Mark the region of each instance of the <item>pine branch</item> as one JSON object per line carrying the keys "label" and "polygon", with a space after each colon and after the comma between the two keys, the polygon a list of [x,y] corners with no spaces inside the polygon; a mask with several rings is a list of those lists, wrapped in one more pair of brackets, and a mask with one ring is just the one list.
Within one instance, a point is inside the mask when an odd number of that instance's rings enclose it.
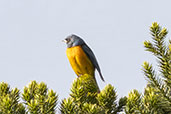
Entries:
{"label": "pine branch", "polygon": [[153,87],[156,87],[160,90],[162,86],[162,84],[160,80],[158,78],[157,80],[156,74],[154,69],[153,71],[152,64],[151,66],[148,62],[144,62],[143,66],[143,70],[144,74],[147,78],[149,82],[150,82]]}
{"label": "pine branch", "polygon": [[100,92],[97,84],[93,76],[85,74],[85,75],[82,76],[76,79],[73,83],[71,89],[71,93],[69,98],[62,101],[60,110],[62,114],[115,114],[121,111],[126,103],[126,99],[121,99],[118,106],[118,104],[116,101],[116,92],[113,86],[109,84]]}
{"label": "pine branch", "polygon": [[60,110],[62,114],[78,114],[78,110],[74,103],[73,99],[69,97],[70,98],[66,99],[62,100],[62,101],[61,105]]}
{"label": "pine branch", "polygon": [[20,103],[19,102],[20,94],[18,89],[16,88],[15,88],[11,90],[10,91],[10,86],[6,83],[2,82],[1,84],[0,82],[0,113],[3,114],[26,114],[25,107]]}
{"label": "pine branch", "polygon": [[165,87],[162,83],[162,82],[159,78],[157,79],[155,72],[152,67],[153,66],[148,64],[150,63],[144,62],[143,68],[144,74],[149,80],[148,80],[151,84],[152,86],[158,89],[167,100],[171,102],[171,100],[169,96],[167,96],[167,91],[165,91]]}
{"label": "pine branch", "polygon": [[86,103],[84,103],[83,108],[83,113],[79,113],[82,114],[84,113],[85,114],[105,114],[105,111],[101,109],[101,107],[96,104]]}
{"label": "pine branch", "polygon": [[35,81],[33,81],[28,85],[29,86],[24,88],[24,94],[23,92],[22,96],[23,100],[26,105],[29,113],[30,111],[30,114],[55,114],[56,110],[57,101],[58,99],[58,95],[56,95],[56,93],[51,90],[48,91],[47,85],[46,84],[42,82],[39,84]]}
{"label": "pine branch", "polygon": [[144,42],[144,45],[147,51],[151,52],[158,58],[159,68],[160,66],[160,71],[162,74],[163,78],[165,78],[165,81],[167,85],[171,85],[170,82],[171,84],[171,59],[169,50],[169,46],[168,45],[168,49],[166,45],[165,46],[165,41],[164,41],[166,37],[166,36],[168,33],[167,29],[165,28],[160,27],[155,21],[150,28],[151,33],[152,37],[154,43],[152,44],[151,42],[147,41]]}
{"label": "pine branch", "polygon": [[70,96],[75,100],[73,101],[79,103],[77,104],[81,103],[82,104],[86,102],[90,103],[94,103],[97,102],[96,98],[95,98],[97,94],[97,93],[99,90],[98,86],[96,82],[92,76],[85,74],[87,75],[84,75],[76,79],[73,83],[71,88],[71,92]]}
{"label": "pine branch", "polygon": [[116,96],[117,98],[116,93],[116,91],[115,91],[113,86],[109,84],[110,85],[108,85],[98,94],[97,99],[99,103],[100,107],[103,107],[101,108],[105,109],[105,113],[113,113],[116,108],[117,105],[116,100]]}
{"label": "pine branch", "polygon": [[[153,66],[148,64],[150,63],[145,62],[143,66],[143,71],[148,80],[148,82],[152,85],[150,86],[156,89],[152,92],[150,91],[148,95],[149,96],[154,93],[153,97],[151,97],[151,99],[156,98],[154,101],[158,102],[156,104],[159,108],[163,107],[164,113],[171,113],[171,108],[168,107],[171,107],[171,44],[170,40],[169,43],[168,47],[165,43],[165,40],[166,36],[168,33],[167,29],[165,28],[160,27],[155,21],[150,28],[151,33],[153,41],[153,43],[146,41],[145,40],[144,45],[147,51],[151,52],[157,57],[159,66],[159,72],[162,74],[160,75],[164,78],[160,78],[155,72],[152,67]],[[155,106],[156,105],[151,105],[153,104],[153,102],[150,106],[154,108]],[[149,99],[148,102],[151,102]],[[144,98],[145,100],[145,95]],[[149,106],[148,109],[150,108]],[[153,109],[156,110],[158,109]],[[158,96],[160,97],[157,97]]]}
{"label": "pine branch", "polygon": [[131,91],[128,95],[127,102],[125,110],[126,114],[143,114],[141,108],[142,104],[141,106],[141,99],[142,95],[136,90]]}
{"label": "pine branch", "polygon": [[113,114],[117,114],[118,112],[122,112],[124,109],[127,102],[127,97],[122,97],[124,98],[120,98],[119,101],[118,106],[114,109]]}
{"label": "pine branch", "polygon": [[163,111],[165,110],[161,109],[161,105],[160,107],[159,104],[161,101],[160,102],[161,96],[156,90],[157,89],[152,88],[149,84],[145,89],[144,95],[142,99],[143,106],[144,108],[143,112],[147,114],[149,113],[151,114],[158,113],[156,114],[160,113],[158,114],[163,113],[165,112]]}

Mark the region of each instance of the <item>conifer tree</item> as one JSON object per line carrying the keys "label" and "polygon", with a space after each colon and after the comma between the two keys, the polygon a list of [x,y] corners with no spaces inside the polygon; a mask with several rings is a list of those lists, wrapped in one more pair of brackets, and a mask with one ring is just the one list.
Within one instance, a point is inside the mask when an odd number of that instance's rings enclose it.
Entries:
{"label": "conifer tree", "polygon": [[0,114],[26,114],[25,108],[23,104],[20,101],[19,103],[20,95],[19,97],[20,93],[19,90],[17,88],[11,89],[9,85],[7,83],[1,82],[0,85]]}
{"label": "conifer tree", "polygon": [[24,88],[24,93],[23,91],[22,96],[23,102],[21,99],[20,93],[18,89],[16,88],[15,88],[11,90],[8,84],[3,82],[1,83],[0,84],[0,114],[55,114],[57,109],[57,107],[56,109],[58,97],[57,94],[52,90],[48,90],[47,85],[42,82],[39,84],[35,81],[33,81],[28,85],[29,86]]}
{"label": "conifer tree", "polygon": [[158,70],[157,72],[150,63],[146,62],[144,62],[143,67],[143,71],[146,78],[148,82],[147,86],[145,89],[144,94],[139,93],[137,90],[133,90],[133,91],[129,93],[126,106],[125,111],[128,114],[171,114],[171,41],[165,43],[165,39],[168,32],[166,28],[163,28],[160,26],[155,21],[150,28],[150,30],[152,37],[152,42],[148,41],[144,41],[144,46],[148,52],[149,51],[150,52],[157,58]]}
{"label": "conifer tree", "polygon": [[61,104],[61,108],[60,109],[62,114],[117,114],[117,112],[121,112],[123,109],[123,107],[126,103],[126,97],[120,99],[118,104],[117,99],[117,97],[115,89],[112,85],[108,84],[103,90],[99,92],[99,89],[96,82],[93,77],[87,74],[86,74],[76,79],[73,83],[71,89],[71,93],[69,98],[63,100]]}
{"label": "conifer tree", "polygon": [[22,95],[22,99],[24,100],[24,104],[26,105],[27,110],[29,113],[30,114],[55,114],[56,112],[56,108],[58,97],[56,93],[52,90],[48,90],[48,89],[46,84],[42,82],[39,85],[36,81],[32,81],[28,86],[24,88],[24,91]]}

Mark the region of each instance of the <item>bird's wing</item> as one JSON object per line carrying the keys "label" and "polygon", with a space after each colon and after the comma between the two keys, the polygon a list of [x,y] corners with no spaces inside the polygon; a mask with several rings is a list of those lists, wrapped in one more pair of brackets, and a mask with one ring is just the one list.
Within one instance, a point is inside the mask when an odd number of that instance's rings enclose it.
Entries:
{"label": "bird's wing", "polygon": [[82,47],[83,50],[86,54],[90,60],[93,64],[95,68],[96,68],[99,73],[100,76],[103,81],[104,81],[104,78],[103,77],[99,66],[95,56],[91,49],[85,44],[83,44]]}

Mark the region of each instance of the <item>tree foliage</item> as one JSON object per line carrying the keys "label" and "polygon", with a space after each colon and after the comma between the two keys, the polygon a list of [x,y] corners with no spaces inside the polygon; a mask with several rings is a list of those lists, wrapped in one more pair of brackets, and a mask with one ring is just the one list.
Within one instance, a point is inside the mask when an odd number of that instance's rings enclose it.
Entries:
{"label": "tree foliage", "polygon": [[150,63],[146,62],[144,62],[143,67],[143,71],[146,78],[148,82],[147,86],[145,89],[144,94],[139,93],[137,90],[133,90],[133,91],[129,93],[125,111],[126,111],[127,114],[171,114],[171,41],[168,42],[168,45],[166,44],[165,39],[168,32],[166,28],[163,28],[160,26],[155,21],[150,28],[150,30],[152,37],[152,42],[148,41],[144,41],[144,47],[147,49],[145,50],[150,52],[157,58],[158,68],[159,71],[157,72]]}
{"label": "tree foliage", "polygon": [[24,88],[24,91],[22,95],[22,99],[24,100],[24,104],[26,105],[28,112],[30,112],[30,114],[55,114],[56,107],[57,103],[58,96],[56,94],[53,90],[48,90],[47,86],[46,84],[42,82],[39,84],[35,81],[33,81],[28,85],[29,86]]}
{"label": "tree foliage", "polygon": [[21,103],[19,103],[19,97],[20,99],[19,94],[20,94],[18,89],[16,88],[15,88],[11,90],[9,85],[7,83],[1,82],[0,85],[0,114],[24,114],[26,113],[24,105]]}
{"label": "tree foliage", "polygon": [[48,90],[47,85],[42,82],[39,84],[35,81],[33,81],[28,85],[29,86],[24,88],[24,92],[22,94],[22,98],[24,102],[20,102],[21,98],[19,90],[16,88],[15,88],[11,90],[8,84],[3,82],[1,83],[0,84],[0,114],[55,114],[56,110],[57,101],[58,97],[56,93],[52,90]]}
{"label": "tree foliage", "polygon": [[69,98],[63,100],[61,104],[61,108],[60,109],[63,114],[117,114],[117,112],[119,112],[123,110],[123,107],[126,103],[126,97],[120,99],[118,104],[117,100],[116,102],[117,97],[116,92],[113,86],[109,84],[101,91],[100,92],[96,82],[92,76],[86,74],[76,79],[73,83],[71,89],[71,93]]}

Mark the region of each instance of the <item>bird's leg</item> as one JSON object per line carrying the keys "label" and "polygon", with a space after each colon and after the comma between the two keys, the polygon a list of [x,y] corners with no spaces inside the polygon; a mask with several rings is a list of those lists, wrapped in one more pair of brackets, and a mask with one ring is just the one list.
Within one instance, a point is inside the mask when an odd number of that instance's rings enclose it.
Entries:
{"label": "bird's leg", "polygon": [[77,75],[78,77],[82,76],[82,74],[78,72],[77,71]]}

